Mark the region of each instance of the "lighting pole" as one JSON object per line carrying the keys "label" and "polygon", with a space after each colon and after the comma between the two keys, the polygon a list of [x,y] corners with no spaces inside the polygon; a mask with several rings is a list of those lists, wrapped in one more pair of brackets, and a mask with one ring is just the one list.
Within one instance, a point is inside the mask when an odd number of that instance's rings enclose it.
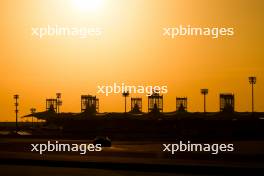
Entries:
{"label": "lighting pole", "polygon": [[57,101],[57,113],[59,113],[59,108],[62,104],[61,97],[61,93],[56,93]]}
{"label": "lighting pole", "polygon": [[18,106],[19,104],[18,103],[19,95],[15,94],[17,95],[14,95],[15,102],[15,106],[16,120],[16,132],[18,132],[18,111],[19,113]]}
{"label": "lighting pole", "polygon": [[31,108],[30,111],[31,111],[32,121],[32,128],[34,125],[34,121],[33,120],[34,114],[36,111],[36,109],[35,108]]}
{"label": "lighting pole", "polygon": [[122,94],[124,98],[125,96],[125,114],[126,112],[126,99],[129,95],[129,91],[124,91]]}
{"label": "lighting pole", "polygon": [[256,77],[255,76],[251,76],[250,78],[249,76],[249,83],[251,84],[252,88],[252,114],[254,111],[254,86],[256,83]]}
{"label": "lighting pole", "polygon": [[205,95],[204,96],[204,114],[206,111],[206,96],[208,93],[208,89],[201,89],[201,94]]}

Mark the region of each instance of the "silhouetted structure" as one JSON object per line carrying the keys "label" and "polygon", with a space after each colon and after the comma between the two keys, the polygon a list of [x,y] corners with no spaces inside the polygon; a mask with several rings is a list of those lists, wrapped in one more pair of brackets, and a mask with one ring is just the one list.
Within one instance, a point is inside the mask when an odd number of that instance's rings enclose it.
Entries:
{"label": "silhouetted structure", "polygon": [[96,98],[96,96],[88,95],[82,95],[81,98],[81,112],[85,112],[94,113],[99,112],[99,99]]}
{"label": "silhouetted structure", "polygon": [[46,111],[50,111],[57,112],[57,109],[58,103],[57,99],[49,98],[51,99],[46,99]]}
{"label": "silhouetted structure", "polygon": [[252,76],[250,77],[249,78],[249,82],[252,86],[252,114],[254,111],[254,84],[256,84],[256,77]]}
{"label": "silhouetted structure", "polygon": [[125,114],[126,112],[126,99],[129,95],[129,91],[125,91],[121,94],[125,97]]}
{"label": "silhouetted structure", "polygon": [[17,95],[14,95],[15,102],[15,106],[16,120],[16,133],[18,130],[18,112],[19,112],[18,108],[19,104],[18,103],[19,95],[15,94]]}
{"label": "silhouetted structure", "polygon": [[208,93],[208,89],[201,89],[201,94],[205,95],[204,96],[204,114],[206,111],[206,96]]}
{"label": "silhouetted structure", "polygon": [[134,113],[141,113],[142,111],[142,98],[131,98],[131,112]]}
{"label": "silhouetted structure", "polygon": [[36,108],[31,108],[30,111],[32,115],[32,128],[34,125],[34,115],[36,112]]}
{"label": "silhouetted structure", "polygon": [[181,112],[186,112],[187,110],[187,97],[176,97],[176,111]]}
{"label": "silhouetted structure", "polygon": [[62,105],[61,94],[62,93],[56,93],[57,103],[57,109],[56,110],[58,114],[60,111],[59,107]]}
{"label": "silhouetted structure", "polygon": [[227,93],[229,94],[220,94],[220,112],[234,112],[234,94],[233,94]]}
{"label": "silhouetted structure", "polygon": [[159,112],[163,112],[163,95],[159,95],[158,93],[153,93],[152,95],[148,97],[148,112],[155,112],[153,113]]}

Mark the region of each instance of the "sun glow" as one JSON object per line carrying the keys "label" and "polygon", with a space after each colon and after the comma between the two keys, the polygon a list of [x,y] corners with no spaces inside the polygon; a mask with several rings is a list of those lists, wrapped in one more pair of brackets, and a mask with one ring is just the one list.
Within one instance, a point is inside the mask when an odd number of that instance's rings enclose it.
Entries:
{"label": "sun glow", "polygon": [[102,8],[103,4],[103,0],[71,0],[72,4],[73,7],[81,12],[97,12]]}

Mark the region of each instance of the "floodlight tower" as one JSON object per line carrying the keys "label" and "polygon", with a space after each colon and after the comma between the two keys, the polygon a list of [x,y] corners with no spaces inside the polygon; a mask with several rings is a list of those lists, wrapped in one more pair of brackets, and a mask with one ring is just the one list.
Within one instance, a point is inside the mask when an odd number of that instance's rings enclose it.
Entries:
{"label": "floodlight tower", "polygon": [[16,132],[18,132],[18,111],[19,113],[18,106],[19,104],[18,103],[19,95],[17,94],[15,95],[14,96],[15,102],[15,106],[16,120]]}
{"label": "floodlight tower", "polygon": [[56,93],[57,105],[57,113],[59,113],[59,108],[62,104],[61,95],[61,93]]}
{"label": "floodlight tower", "polygon": [[125,114],[126,112],[126,99],[129,95],[129,91],[124,91],[122,94],[124,98],[125,96]]}
{"label": "floodlight tower", "polygon": [[208,93],[208,89],[201,89],[201,94],[203,94],[204,98],[204,114],[206,111],[206,96]]}
{"label": "floodlight tower", "polygon": [[36,111],[36,108],[31,108],[30,110],[31,112],[32,122],[32,126],[33,128],[34,124],[33,118]]}
{"label": "floodlight tower", "polygon": [[256,77],[255,76],[251,76],[250,78],[249,76],[249,83],[251,84],[252,88],[252,114],[254,111],[254,86],[256,83]]}

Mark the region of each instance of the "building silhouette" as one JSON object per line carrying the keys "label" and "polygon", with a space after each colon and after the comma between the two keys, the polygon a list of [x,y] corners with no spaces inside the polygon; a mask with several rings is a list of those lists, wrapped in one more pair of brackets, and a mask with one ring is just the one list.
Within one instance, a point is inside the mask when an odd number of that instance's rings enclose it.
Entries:
{"label": "building silhouette", "polygon": [[81,112],[84,112],[95,113],[99,112],[99,100],[100,99],[96,98],[96,96],[88,95],[81,95]]}
{"label": "building silhouette", "polygon": [[176,97],[176,111],[179,112],[187,112],[187,97]]}
{"label": "building silhouette", "polygon": [[220,94],[220,112],[234,112],[234,103],[235,105],[234,98],[234,94],[228,93],[224,94]]}
{"label": "building silhouette", "polygon": [[163,95],[159,95],[158,93],[153,93],[152,95],[148,97],[148,112],[155,112],[153,113],[163,112]]}
{"label": "building silhouette", "polygon": [[131,98],[131,112],[134,113],[141,113],[142,111],[142,98]]}

